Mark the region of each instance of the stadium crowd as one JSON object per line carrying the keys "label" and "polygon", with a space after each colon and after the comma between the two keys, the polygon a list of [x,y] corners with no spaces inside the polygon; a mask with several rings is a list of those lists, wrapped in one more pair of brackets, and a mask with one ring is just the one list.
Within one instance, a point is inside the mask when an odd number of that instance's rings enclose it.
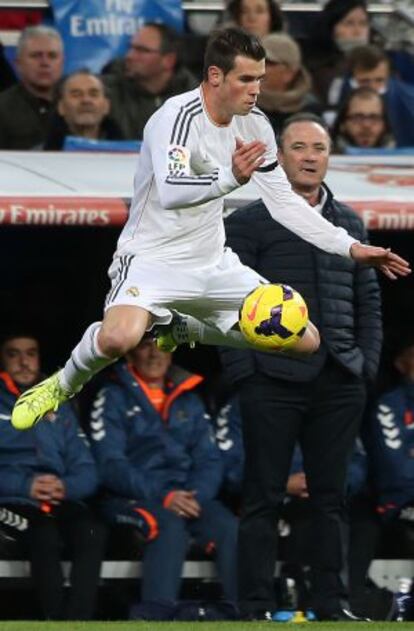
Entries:
{"label": "stadium crowd", "polygon": [[[227,218],[228,243],[245,262],[274,282],[283,281],[301,290],[324,341],[317,353],[304,359],[231,349],[220,350],[223,367],[218,386],[176,365],[173,354],[160,352],[149,336],[89,387],[92,399],[68,404],[29,432],[18,432],[8,423],[17,396],[42,379],[40,343],[27,322],[26,330],[2,331],[0,365],[0,528],[5,542],[13,538],[30,561],[38,615],[46,619],[90,619],[96,616],[101,563],[117,536],[124,537],[143,564],[143,579],[129,599],[125,615],[134,620],[257,619],[291,620],[300,609],[308,620],[351,620],[392,616],[395,598],[369,580],[369,565],[391,540],[399,540],[400,558],[414,556],[414,339],[404,338],[394,350],[394,386],[381,390],[377,378],[382,340],[380,289],[374,271],[318,251],[271,219],[261,200]],[[383,38],[374,29],[364,0],[328,0],[308,36],[297,36],[275,0],[230,0],[216,27],[236,25],[261,38],[266,54],[266,73],[257,104],[268,117],[279,143],[279,159],[293,188],[333,224],[343,226],[364,242],[368,237],[357,214],[339,201],[323,182],[330,154],[414,147],[414,59],[402,72]],[[178,33],[166,25],[149,21],[132,36],[127,54],[108,63],[99,75],[89,71],[88,62],[67,76],[63,74],[65,52],[62,38],[55,26],[42,24],[39,12],[17,13],[20,35],[13,68],[0,49],[0,150],[65,150],[68,136],[97,141],[141,141],[148,118],[169,98],[197,87],[202,76],[203,35]],[[221,591],[217,598],[204,602],[181,599],[181,569],[190,549],[216,562]],[[304,148],[308,173],[303,183],[294,160],[295,142]],[[260,467],[250,446],[263,441],[269,431]],[[73,561],[68,580],[62,574],[61,559]],[[283,561],[277,580],[273,578],[274,560]],[[188,37],[198,44],[188,51]]]}
{"label": "stadium crowd", "polygon": [[[216,26],[235,24],[262,38],[266,51],[266,73],[258,103],[269,117],[276,133],[287,116],[302,111],[313,112],[322,116],[331,128],[335,152],[342,153],[351,148],[380,148],[413,146],[412,125],[414,93],[414,62],[405,58],[400,73],[399,57],[387,49],[386,42],[374,29],[364,0],[328,1],[306,36],[289,33],[289,24],[275,0],[239,0],[230,2]],[[61,36],[54,27],[39,24],[27,17],[28,26],[23,29],[17,45],[15,64],[12,69],[1,49],[0,149],[64,149],[63,139],[55,140],[58,128],[62,137],[62,128],[72,135],[93,139],[141,140],[145,123],[158,107],[172,96],[194,88],[201,78],[204,35],[180,34],[170,27],[159,23],[146,24],[133,35],[125,55],[106,64],[101,78],[109,105],[108,111],[96,99],[96,90],[71,89],[72,115],[62,114],[62,91],[72,77],[62,76],[65,52]],[[374,105],[373,96],[369,107],[366,93],[354,104],[353,93],[363,87],[376,91],[382,98]],[[88,69],[88,59],[84,59],[84,68],[78,68],[76,73]],[[85,123],[75,121],[79,116]]]}

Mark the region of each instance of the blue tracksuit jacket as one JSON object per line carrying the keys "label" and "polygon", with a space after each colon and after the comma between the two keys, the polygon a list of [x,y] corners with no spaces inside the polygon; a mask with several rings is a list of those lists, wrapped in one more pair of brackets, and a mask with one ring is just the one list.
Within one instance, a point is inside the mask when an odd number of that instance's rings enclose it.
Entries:
{"label": "blue tracksuit jacket", "polygon": [[366,436],[366,445],[372,461],[372,474],[373,482],[378,494],[378,512],[386,517],[390,517],[400,510],[405,504],[414,503],[414,384],[404,384],[380,397],[373,410]]}
{"label": "blue tracksuit jacket", "polygon": [[170,492],[176,490],[197,490],[196,498],[200,503],[215,498],[222,482],[222,464],[209,417],[200,398],[192,391],[202,379],[173,366],[168,373],[168,397],[163,417],[156,411],[126,363],[121,361],[115,368],[114,379],[98,393],[91,416],[91,431],[92,445],[98,464],[101,480],[105,488],[114,494],[144,502],[153,501],[163,501]]}
{"label": "blue tracksuit jacket", "polygon": [[66,489],[66,499],[74,501],[85,499],[96,491],[98,483],[97,469],[85,437],[69,404],[62,406],[56,414],[54,422],[42,421],[31,430],[22,432],[14,429],[10,422],[11,412],[19,393],[18,388],[7,373],[0,373],[0,503],[26,502],[37,504],[30,496],[30,489],[34,474],[39,473],[53,473],[64,481]]}

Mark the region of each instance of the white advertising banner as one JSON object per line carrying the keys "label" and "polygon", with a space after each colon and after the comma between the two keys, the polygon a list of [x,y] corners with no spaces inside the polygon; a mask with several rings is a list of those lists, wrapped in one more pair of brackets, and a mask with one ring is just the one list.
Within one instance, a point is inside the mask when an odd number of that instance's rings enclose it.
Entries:
{"label": "white advertising banner", "polygon": [[[0,224],[25,225],[68,225],[101,226],[122,225],[126,218],[128,205],[133,188],[133,178],[138,158],[137,154],[18,152],[0,152]],[[414,230],[414,156],[366,157],[343,157],[333,156],[331,160],[326,182],[338,200],[348,203],[360,214],[367,228],[375,230]],[[225,197],[225,208],[227,212],[258,199],[259,195],[253,184],[249,183]]]}

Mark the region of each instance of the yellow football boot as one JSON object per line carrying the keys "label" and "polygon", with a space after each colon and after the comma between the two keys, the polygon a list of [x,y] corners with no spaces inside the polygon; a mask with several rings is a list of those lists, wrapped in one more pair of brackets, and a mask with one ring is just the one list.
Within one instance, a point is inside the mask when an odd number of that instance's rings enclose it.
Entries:
{"label": "yellow football boot", "polygon": [[59,382],[58,373],[56,373],[26,391],[20,396],[15,405],[12,413],[11,422],[14,427],[19,430],[25,430],[31,428],[49,412],[56,411],[61,403],[66,401],[73,396],[73,393],[69,393],[63,390]]}

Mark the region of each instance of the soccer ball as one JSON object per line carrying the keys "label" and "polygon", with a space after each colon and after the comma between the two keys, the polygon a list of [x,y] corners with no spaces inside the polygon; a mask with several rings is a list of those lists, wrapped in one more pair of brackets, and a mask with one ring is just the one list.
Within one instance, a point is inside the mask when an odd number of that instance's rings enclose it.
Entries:
{"label": "soccer ball", "polygon": [[261,284],[246,296],[239,313],[239,326],[246,340],[257,348],[269,350],[279,348],[288,348],[294,345],[304,334],[308,321],[308,311],[305,301],[299,293],[288,285],[278,284]]}

